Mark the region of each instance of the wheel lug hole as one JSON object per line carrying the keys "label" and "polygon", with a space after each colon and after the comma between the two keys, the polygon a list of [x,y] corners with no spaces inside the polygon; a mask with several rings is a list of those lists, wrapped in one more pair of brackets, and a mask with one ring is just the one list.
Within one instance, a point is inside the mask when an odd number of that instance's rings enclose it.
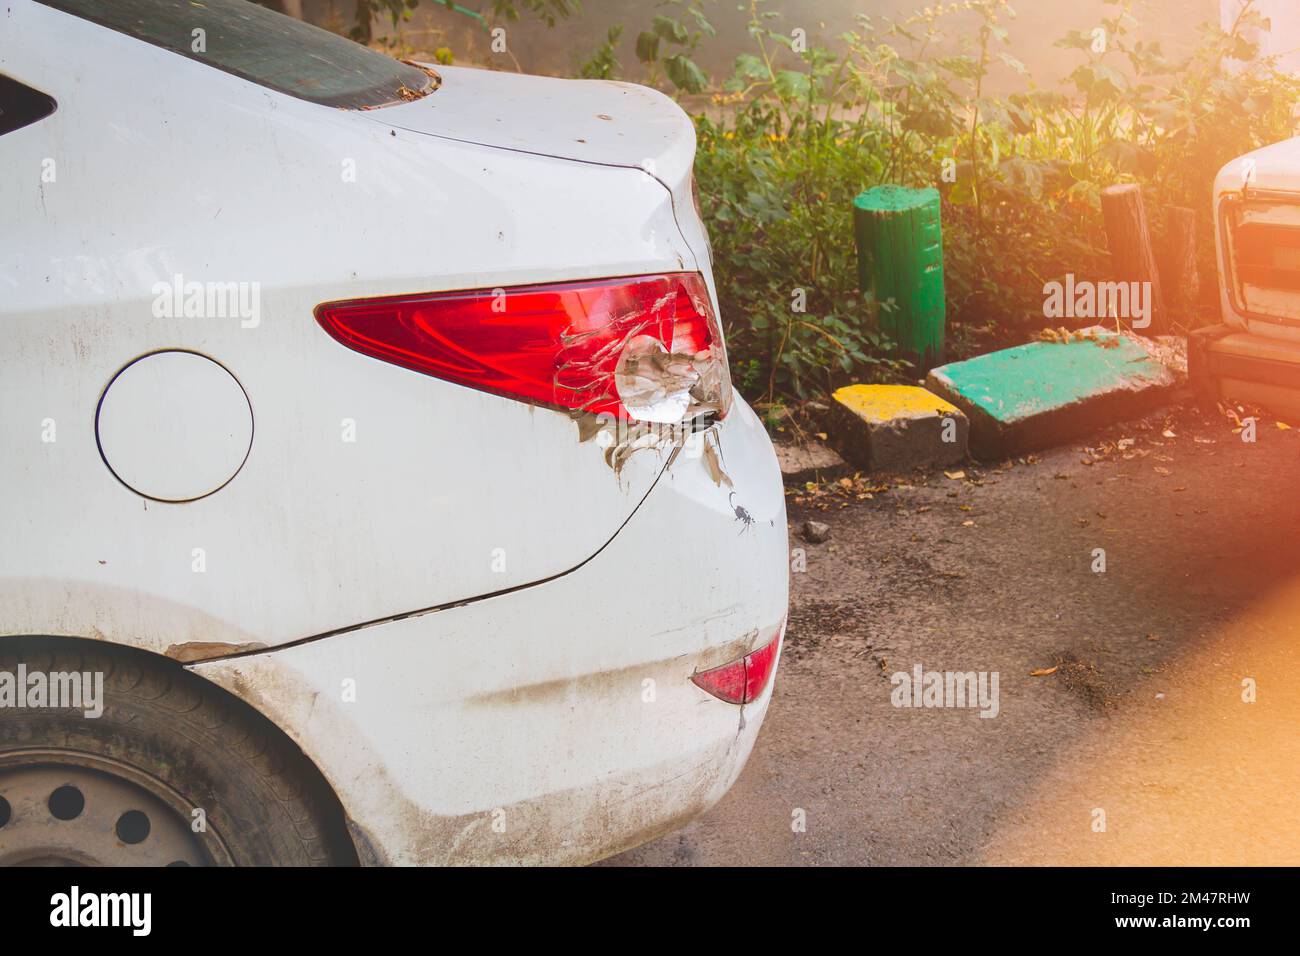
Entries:
{"label": "wheel lug hole", "polygon": [[54,790],[48,800],[48,807],[52,815],[60,820],[69,821],[77,818],[85,808],[85,799],[82,793],[77,787],[70,785],[64,785]]}
{"label": "wheel lug hole", "polygon": [[122,814],[117,821],[115,829],[119,839],[126,844],[138,844],[144,841],[149,835],[151,828],[150,820],[146,814],[138,810],[131,810]]}
{"label": "wheel lug hole", "polygon": [[11,804],[0,794],[0,828],[3,828],[10,821],[12,814]]}

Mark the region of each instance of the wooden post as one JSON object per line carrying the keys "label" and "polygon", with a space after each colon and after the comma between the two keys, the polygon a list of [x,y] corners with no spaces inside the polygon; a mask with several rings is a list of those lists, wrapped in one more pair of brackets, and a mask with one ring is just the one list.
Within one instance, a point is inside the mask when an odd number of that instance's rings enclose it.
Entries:
{"label": "wooden post", "polygon": [[1165,209],[1166,233],[1161,266],[1162,285],[1168,299],[1168,306],[1178,314],[1185,313],[1199,301],[1200,285],[1197,258],[1196,213],[1191,208],[1170,206]]}
{"label": "wooden post", "polygon": [[[1149,336],[1163,334],[1168,331],[1168,317],[1165,311],[1159,273],[1157,267],[1148,223],[1139,186],[1135,184],[1124,184],[1106,188],[1101,194],[1101,201],[1113,269],[1117,280],[1127,282],[1149,283],[1150,295],[1146,300],[1149,311],[1149,325],[1134,330]],[[1131,327],[1135,316],[1120,316]]]}

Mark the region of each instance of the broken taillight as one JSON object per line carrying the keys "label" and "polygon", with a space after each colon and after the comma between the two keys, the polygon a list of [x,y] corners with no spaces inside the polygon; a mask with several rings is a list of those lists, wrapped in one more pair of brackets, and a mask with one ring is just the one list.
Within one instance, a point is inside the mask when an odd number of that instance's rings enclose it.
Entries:
{"label": "broken taillight", "polygon": [[737,704],[749,703],[761,695],[769,682],[774,672],[783,631],[766,645],[732,662],[692,675],[691,680],[708,693],[728,703]]}
{"label": "broken taillight", "polygon": [[703,277],[697,273],[674,274],[331,302],[314,310],[319,323],[341,344],[367,355],[464,386],[536,404],[646,422],[678,423],[702,416],[724,417],[730,405],[731,387],[720,328]]}

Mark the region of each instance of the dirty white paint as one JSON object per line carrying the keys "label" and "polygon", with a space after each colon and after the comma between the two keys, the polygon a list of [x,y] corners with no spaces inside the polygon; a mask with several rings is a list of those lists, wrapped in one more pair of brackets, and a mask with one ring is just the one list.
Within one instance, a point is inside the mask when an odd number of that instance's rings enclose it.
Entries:
{"label": "dirty white paint", "polygon": [[[742,708],[721,702],[689,682],[692,674],[735,659],[773,639],[783,622],[788,600],[787,539],[782,481],[762,427],[749,407],[739,402],[717,431],[735,491],[717,486],[698,461],[679,456],[623,531],[596,558],[573,574],[517,593],[262,654],[198,664],[192,669],[251,701],[293,736],[321,768],[380,860],[393,863],[585,862],[649,839],[707,809],[731,784],[752,748],[772,691]],[[355,679],[356,700],[346,703],[338,692],[344,679]],[[642,695],[647,678],[657,688],[652,702]],[[493,830],[494,811],[502,811],[505,830]]]}
{"label": "dirty white paint", "polygon": [[123,369],[106,390],[96,416],[96,436],[106,464],[127,487],[154,500],[178,502],[196,499],[219,490],[239,472],[252,446],[254,423],[248,400],[237,380],[222,366],[205,357],[190,352],[166,351],[149,354]]}
{"label": "dirty white paint", "polygon": [[[700,232],[692,208],[638,168],[648,156],[674,189],[688,190],[688,164],[676,156],[694,145],[689,121],[663,96],[631,95],[609,84],[575,84],[582,110],[598,109],[602,91],[622,133],[604,139],[598,165],[458,142],[390,125],[388,109],[349,112],[300,101],[33,2],[22,0],[1,9],[0,56],[5,72],[58,100],[54,115],[1,138],[0,318],[7,336],[0,387],[0,437],[6,450],[0,522],[13,546],[0,555],[0,627],[4,632],[93,635],[158,651],[189,642],[274,645],[367,621],[492,593],[567,571],[593,555],[631,514],[667,461],[667,451],[639,453],[614,477],[599,447],[577,441],[577,425],[563,414],[497,398],[360,356],[334,342],[314,321],[312,308],[326,300],[697,269]],[[130,361],[157,349],[189,349],[223,363],[246,389],[257,426],[248,461],[220,492],[184,506],[147,501],[114,479],[94,442],[95,409],[109,380]],[[186,281],[258,284],[259,318],[169,315],[155,307],[156,284]],[[411,128],[424,101],[454,103],[502,81],[480,70],[450,71],[436,95],[394,108]],[[517,146],[521,130],[463,112],[453,131],[466,138]],[[538,119],[529,127],[536,150],[550,149],[563,125]],[[57,442],[42,443],[41,422],[57,422]],[[196,547],[206,553],[206,571],[191,570]],[[340,176],[343,160],[354,161],[355,182]],[[547,108],[560,115],[565,103],[548,93]],[[48,158],[58,173],[53,183],[41,179]],[[352,421],[355,441],[343,440],[343,421]]]}
{"label": "dirty white paint", "polygon": [[570,80],[480,69],[429,64],[444,79],[438,95],[400,104],[369,114],[379,122],[432,135],[608,165],[639,167],[651,177],[676,184],[690,176],[695,150],[694,125],[669,97],[648,87],[608,80]]}
{"label": "dirty white paint", "polygon": [[[703,227],[690,201],[691,125],[665,97],[631,88],[446,70],[442,91],[405,106],[353,114],[296,100],[26,0],[0,7],[0,69],[59,101],[53,116],[0,138],[0,322],[7,338],[0,373],[0,529],[0,633],[85,636],[171,655],[259,708],[297,740],[338,792],[368,861],[585,861],[649,838],[709,807],[736,778],[755,739],[771,692],[743,708],[721,703],[691,683],[690,676],[767,644],[783,625],[788,597],[784,501],[779,472],[763,426],[739,399],[694,455],[657,443],[621,460],[617,474],[571,416],[476,392],[364,357],[340,346],[312,318],[317,303],[353,298],[700,269],[717,310]],[[140,356],[170,348],[219,361],[246,392],[254,427],[247,458],[229,483],[198,501],[166,504],[137,494],[112,475],[95,442],[96,409],[112,377]],[[139,402],[126,444],[109,434],[110,455],[128,449],[134,486],[148,494],[212,483],[210,461],[165,462],[166,446],[206,430],[203,399],[160,379],[146,403],[168,403],[153,466]],[[192,315],[156,306],[156,288],[184,281],[255,285],[258,314]]]}

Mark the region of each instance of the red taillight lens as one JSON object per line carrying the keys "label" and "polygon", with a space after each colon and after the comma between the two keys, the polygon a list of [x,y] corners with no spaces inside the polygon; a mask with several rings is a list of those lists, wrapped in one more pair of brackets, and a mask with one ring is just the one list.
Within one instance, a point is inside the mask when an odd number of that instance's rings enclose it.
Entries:
{"label": "red taillight lens", "polygon": [[745,702],[753,700],[762,694],[774,672],[781,638],[778,634],[777,638],[764,647],[750,654],[744,659],[746,667]]}
{"label": "red taillight lens", "polygon": [[774,672],[782,635],[778,636],[766,645],[733,662],[693,675],[691,679],[695,684],[714,696],[728,703],[743,704],[754,700],[762,694]]}
{"label": "red taillight lens", "polygon": [[325,303],[316,308],[317,321],[339,342],[359,352],[464,386],[538,404],[641,421],[677,423],[710,412],[721,418],[729,408],[731,388],[720,330],[703,277],[696,272],[664,275]]}
{"label": "red taillight lens", "polygon": [[710,670],[694,674],[691,679],[695,684],[710,694],[728,703],[740,704],[745,702],[746,684],[746,668],[745,657]]}

